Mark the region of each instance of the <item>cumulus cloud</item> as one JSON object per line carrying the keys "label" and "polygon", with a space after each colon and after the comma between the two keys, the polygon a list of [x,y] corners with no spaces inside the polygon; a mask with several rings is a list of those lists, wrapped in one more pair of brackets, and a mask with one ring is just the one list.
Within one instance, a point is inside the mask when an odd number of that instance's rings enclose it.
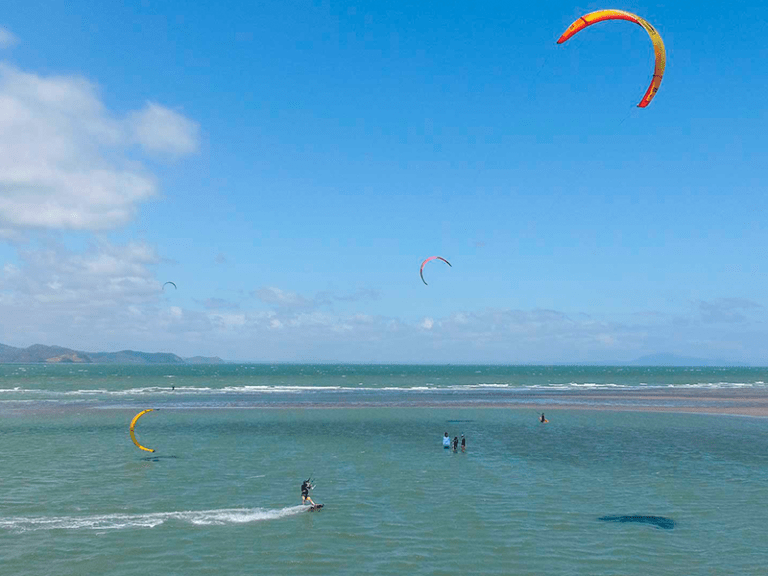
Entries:
{"label": "cumulus cloud", "polygon": [[328,292],[324,292],[318,295],[317,300],[324,302],[330,302],[334,301],[343,302],[356,302],[368,300],[378,300],[381,294],[376,290],[368,288],[360,288],[351,293],[344,293],[340,294]]}
{"label": "cumulus cloud", "polygon": [[73,252],[59,245],[46,245],[19,250],[19,264],[5,264],[0,274],[0,335],[7,340],[17,341],[20,334],[35,341],[73,345],[72,339],[91,338],[97,343],[108,334],[119,333],[128,325],[137,327],[139,333],[156,314],[155,303],[159,300],[160,285],[152,271],[159,259],[154,249],[146,244],[134,243],[118,246],[103,242],[93,245],[82,253]]}
{"label": "cumulus cloud", "polygon": [[128,128],[137,142],[148,151],[164,154],[174,157],[180,157],[197,151],[199,135],[199,125],[176,112],[152,102],[148,102],[144,109],[130,114],[127,123]]}
{"label": "cumulus cloud", "polygon": [[83,254],[71,252],[60,246],[52,245],[36,249],[27,249],[20,252],[21,266],[7,264],[0,279],[0,290],[11,293],[26,310],[45,304],[53,304],[64,309],[86,311],[110,305],[142,302],[159,291],[159,285],[150,268],[159,261],[154,249],[145,244],[133,243],[122,246],[101,243],[91,247]]}
{"label": "cumulus cloud", "polygon": [[18,38],[13,34],[6,28],[0,26],[0,49],[5,48],[11,47],[18,43]]}
{"label": "cumulus cloud", "polygon": [[251,294],[268,305],[285,309],[300,309],[307,310],[333,306],[334,302],[354,303],[367,300],[375,300],[379,298],[379,292],[372,289],[362,288],[350,293],[338,293],[327,291],[323,291],[310,298],[291,291],[285,291],[275,287],[261,287]]}
{"label": "cumulus cloud", "polygon": [[762,308],[760,304],[746,299],[736,298],[723,298],[708,302],[704,301],[699,302],[698,308],[701,314],[702,321],[706,323],[742,323],[747,321],[746,311],[755,311]]}
{"label": "cumulus cloud", "polygon": [[264,303],[276,306],[282,308],[311,308],[315,306],[314,301],[291,291],[285,291],[275,287],[262,287],[253,292],[253,295]]}
{"label": "cumulus cloud", "polygon": [[232,302],[219,298],[208,298],[203,302],[203,306],[207,309],[212,310],[235,309],[239,308],[239,304]]}
{"label": "cumulus cloud", "polygon": [[151,271],[158,257],[144,245],[113,246],[97,244],[82,256],[51,248],[31,253],[18,264],[5,264],[0,273],[0,342],[19,345],[18,339],[8,339],[9,334],[77,347],[72,335],[92,334],[91,342],[78,347],[85,350],[131,348],[172,351],[184,355],[211,354],[234,360],[306,361],[554,363],[590,361],[627,361],[661,349],[692,356],[741,359],[764,358],[768,338],[753,331],[748,339],[743,328],[730,334],[720,325],[712,326],[693,316],[689,326],[676,327],[673,315],[649,315],[627,322],[543,309],[523,310],[493,308],[458,311],[438,317],[423,317],[413,320],[361,312],[342,313],[306,307],[313,299],[276,288],[263,289],[262,298],[275,304],[272,310],[228,309],[226,301],[206,300],[202,312],[175,302],[165,308],[158,282],[153,281]]}
{"label": "cumulus cloud", "polygon": [[[95,84],[76,76],[43,76],[24,72],[6,64],[0,64],[0,237],[11,238],[20,231],[32,229],[83,230],[95,231],[111,229],[126,224],[134,215],[138,204],[154,195],[157,187],[154,177],[139,163],[129,158],[129,150],[137,140],[147,151],[177,156],[195,150],[197,134],[195,124],[179,115],[156,104],[148,104],[145,110],[128,115],[128,120],[121,120],[105,108]],[[158,120],[154,130],[147,120],[153,117]]]}

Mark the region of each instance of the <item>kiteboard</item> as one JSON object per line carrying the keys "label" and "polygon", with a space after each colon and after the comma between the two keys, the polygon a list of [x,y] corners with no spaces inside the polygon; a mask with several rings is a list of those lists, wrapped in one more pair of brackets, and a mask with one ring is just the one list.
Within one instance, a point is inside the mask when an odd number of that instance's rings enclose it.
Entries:
{"label": "kiteboard", "polygon": [[309,511],[311,512],[319,510],[324,507],[324,504],[316,504],[309,507]]}

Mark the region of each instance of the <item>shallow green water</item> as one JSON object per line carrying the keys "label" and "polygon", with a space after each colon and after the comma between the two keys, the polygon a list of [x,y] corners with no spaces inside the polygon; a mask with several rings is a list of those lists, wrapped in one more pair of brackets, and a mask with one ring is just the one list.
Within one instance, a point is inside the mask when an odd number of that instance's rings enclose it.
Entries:
{"label": "shallow green water", "polygon": [[[5,412],[0,422],[2,497],[0,548],[3,575],[293,574],[764,574],[768,559],[768,419],[603,411],[547,411],[550,424],[539,425],[534,409],[372,407],[316,409],[241,409],[178,407],[146,414],[137,426],[139,441],[158,450],[154,455],[138,451],[129,440],[126,427],[137,410],[93,406],[34,404]],[[662,515],[676,521],[672,531],[641,524],[601,523],[599,516],[622,515]],[[313,498],[327,507],[314,514],[300,508],[299,485],[310,473],[317,479]],[[469,450],[464,454],[442,449],[440,438],[466,433]]]}

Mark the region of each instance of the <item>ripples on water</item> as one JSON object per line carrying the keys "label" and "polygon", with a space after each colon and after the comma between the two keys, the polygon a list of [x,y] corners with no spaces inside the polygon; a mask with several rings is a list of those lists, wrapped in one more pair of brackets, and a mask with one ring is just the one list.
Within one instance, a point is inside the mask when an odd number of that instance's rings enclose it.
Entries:
{"label": "ripples on water", "polygon": [[[0,555],[3,575],[148,574],[522,574],[763,574],[768,561],[764,545],[768,523],[768,424],[766,420],[631,412],[547,410],[548,425],[538,423],[539,410],[453,407],[413,407],[406,395],[396,407],[308,409],[302,407],[234,410],[207,409],[204,401],[186,398],[172,410],[161,410],[137,426],[137,436],[158,451],[149,458],[132,446],[126,427],[144,398],[121,410],[110,400],[71,405],[22,404],[1,422],[3,507],[0,516]],[[318,484],[311,496],[327,508],[308,515],[300,505],[299,484],[312,474]],[[651,524],[599,521],[606,516],[659,516],[675,521],[674,530],[662,530]],[[451,437],[467,434],[468,453],[443,450],[440,438],[446,430]],[[131,383],[112,384],[102,375],[101,390],[153,388],[133,371]],[[214,401],[238,406],[242,399],[234,393]],[[82,389],[82,381],[57,384],[58,388]],[[166,396],[148,394],[153,405]]]}

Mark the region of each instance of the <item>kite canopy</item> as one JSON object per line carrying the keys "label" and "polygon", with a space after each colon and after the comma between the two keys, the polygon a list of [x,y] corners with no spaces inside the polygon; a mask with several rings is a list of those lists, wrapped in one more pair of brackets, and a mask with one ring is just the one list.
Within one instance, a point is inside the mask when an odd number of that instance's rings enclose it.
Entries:
{"label": "kite canopy", "polygon": [[164,291],[165,286],[167,285],[171,285],[175,288],[173,289],[177,289],[177,287],[175,283],[171,281],[168,281],[163,284],[162,288]]}
{"label": "kite canopy", "polygon": [[134,428],[136,424],[140,417],[149,412],[153,411],[153,409],[148,409],[142,411],[135,416],[131,422],[129,428],[129,432],[132,440],[136,446],[142,450],[150,452],[154,452],[154,449],[147,448],[141,445],[137,440],[134,433]]}
{"label": "kite canopy", "polygon": [[584,28],[596,23],[607,20],[626,20],[637,24],[644,28],[649,35],[653,44],[655,55],[655,67],[652,80],[645,94],[637,106],[643,108],[649,104],[656,94],[661,83],[665,68],[666,60],[666,54],[663,42],[659,34],[649,22],[634,14],[621,10],[608,9],[596,11],[583,16],[570,25],[558,40],[557,44],[562,44]]}
{"label": "kite canopy", "polygon": [[424,260],[421,265],[420,270],[420,274],[421,278],[425,285],[427,285],[427,283],[424,278],[423,273],[424,267],[426,263],[432,260],[438,259],[441,260],[447,264],[452,267],[452,265],[445,259],[439,256],[433,256]]}

